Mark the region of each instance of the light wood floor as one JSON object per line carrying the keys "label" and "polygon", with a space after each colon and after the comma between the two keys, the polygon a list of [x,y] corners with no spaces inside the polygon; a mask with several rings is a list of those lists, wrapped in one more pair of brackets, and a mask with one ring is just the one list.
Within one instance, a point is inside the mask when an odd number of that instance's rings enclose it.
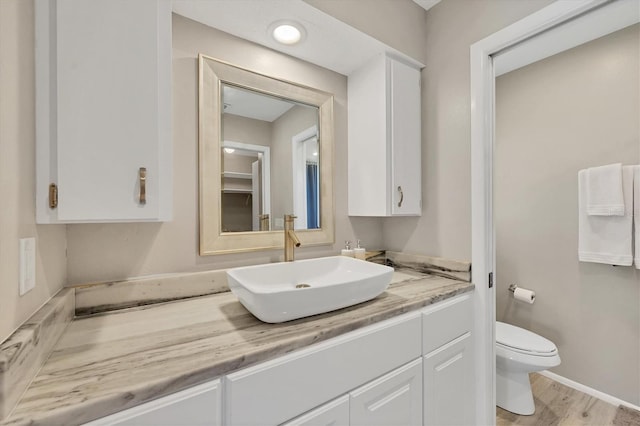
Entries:
{"label": "light wood floor", "polygon": [[623,426],[640,425],[640,413],[627,409],[617,407],[554,381],[538,374],[534,373],[530,375],[536,410],[535,414],[531,416],[519,416],[497,407],[497,426],[518,425],[553,426],[557,425],[574,426],[580,426],[584,425],[595,426],[610,425]]}

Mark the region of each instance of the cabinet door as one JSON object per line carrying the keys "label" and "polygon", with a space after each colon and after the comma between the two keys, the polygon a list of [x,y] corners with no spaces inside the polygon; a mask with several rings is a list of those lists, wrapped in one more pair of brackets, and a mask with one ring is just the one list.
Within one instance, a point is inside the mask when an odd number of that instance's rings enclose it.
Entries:
{"label": "cabinet door", "polygon": [[221,426],[221,391],[220,380],[215,380],[144,404],[129,409],[88,423],[84,426],[128,425],[133,426],[170,426],[183,425],[196,426],[200,425],[215,426]]}
{"label": "cabinet door", "polygon": [[391,156],[391,186],[392,202],[391,209],[392,215],[421,215],[422,210],[421,175],[421,106],[420,71],[401,62],[389,58],[390,98]]}
{"label": "cabinet door", "polygon": [[418,359],[389,373],[350,393],[350,425],[377,426],[385,426],[422,425],[422,360]]}
{"label": "cabinet door", "polygon": [[297,418],[282,424],[282,426],[345,426],[349,425],[349,395],[344,395],[344,396],[321,406]]}
{"label": "cabinet door", "polygon": [[[38,0],[36,68],[43,67],[37,74],[37,97],[41,106],[37,111],[38,222],[101,222],[170,220],[171,196],[171,3],[165,0]],[[48,187],[51,182],[58,185],[58,208],[49,209]],[[140,178],[140,168],[146,169],[144,179]],[[146,203],[140,198],[144,186]]]}
{"label": "cabinet door", "polygon": [[348,170],[348,211],[350,216],[389,216],[389,165],[387,133],[388,120],[387,111],[387,59],[385,55],[379,55],[348,76]]}
{"label": "cabinet door", "polygon": [[442,426],[447,425],[466,425],[473,424],[474,418],[475,402],[473,396],[474,383],[472,365],[472,341],[470,332],[429,354],[424,357],[424,425]]}
{"label": "cabinet door", "polygon": [[348,212],[350,216],[384,216],[421,215],[421,97],[419,65],[410,66],[386,54],[382,54],[349,75],[348,84],[348,195]]}

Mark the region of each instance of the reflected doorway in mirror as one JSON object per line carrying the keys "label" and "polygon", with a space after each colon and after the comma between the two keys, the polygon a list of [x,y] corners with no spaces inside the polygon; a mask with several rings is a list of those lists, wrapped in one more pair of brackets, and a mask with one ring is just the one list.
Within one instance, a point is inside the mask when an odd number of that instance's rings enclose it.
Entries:
{"label": "reflected doorway in mirror", "polygon": [[292,137],[292,160],[293,182],[293,209],[294,213],[297,217],[294,224],[294,229],[316,229],[320,228],[320,205],[319,158],[318,129],[315,125]]}

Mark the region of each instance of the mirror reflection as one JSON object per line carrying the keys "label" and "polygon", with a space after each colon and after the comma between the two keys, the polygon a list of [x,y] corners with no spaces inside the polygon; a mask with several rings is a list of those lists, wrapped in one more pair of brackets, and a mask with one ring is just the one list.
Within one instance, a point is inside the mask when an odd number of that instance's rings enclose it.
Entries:
{"label": "mirror reflection", "polygon": [[220,231],[224,233],[237,232],[280,230],[284,228],[283,215],[292,213],[297,216],[294,223],[294,229],[320,229],[320,152],[318,128],[319,108],[222,82],[221,134],[220,153],[222,177],[220,196],[221,216]]}
{"label": "mirror reflection", "polygon": [[222,215],[221,222],[222,232],[269,231],[270,193],[270,185],[268,176],[270,176],[270,148],[266,146],[254,145],[227,141],[222,143],[222,173],[221,196]]}
{"label": "mirror reflection", "polygon": [[334,148],[333,97],[330,93],[271,77],[232,65],[200,54],[199,61],[199,239],[201,256],[283,248],[284,216],[292,213],[298,217],[293,224],[302,245],[306,247],[334,243],[333,190],[333,152]]}

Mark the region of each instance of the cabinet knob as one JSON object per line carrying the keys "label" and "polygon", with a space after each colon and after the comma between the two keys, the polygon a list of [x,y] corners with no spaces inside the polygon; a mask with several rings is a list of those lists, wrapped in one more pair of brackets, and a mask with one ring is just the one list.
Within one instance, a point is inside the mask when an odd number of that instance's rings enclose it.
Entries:
{"label": "cabinet knob", "polygon": [[146,168],[144,167],[140,167],[139,170],[139,203],[143,205],[146,204]]}
{"label": "cabinet knob", "polygon": [[397,190],[400,192],[400,199],[397,205],[400,207],[402,206],[403,198],[404,198],[403,191],[401,186],[398,186]]}

